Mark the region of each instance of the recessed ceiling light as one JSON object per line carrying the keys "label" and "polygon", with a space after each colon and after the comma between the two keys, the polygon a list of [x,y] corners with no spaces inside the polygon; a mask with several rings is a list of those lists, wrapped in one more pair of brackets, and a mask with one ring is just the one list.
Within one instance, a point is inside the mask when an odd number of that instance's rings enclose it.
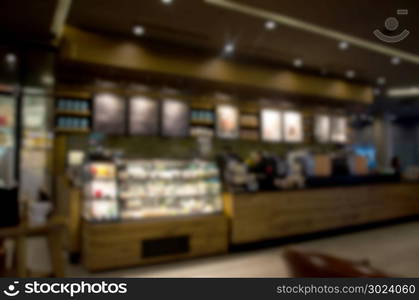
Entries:
{"label": "recessed ceiling light", "polygon": [[401,61],[402,60],[398,57],[392,57],[391,62],[393,65],[399,65]]}
{"label": "recessed ceiling light", "polygon": [[16,55],[13,53],[7,53],[5,57],[5,61],[9,64],[11,65],[16,63],[17,59]]}
{"label": "recessed ceiling light", "polygon": [[338,46],[340,50],[346,50],[350,47],[349,46],[348,42],[344,41],[340,41],[342,42],[339,42]]}
{"label": "recessed ceiling light", "polygon": [[235,48],[234,44],[230,42],[231,43],[227,43],[224,47],[224,51],[226,54],[230,54],[234,52]]}
{"label": "recessed ceiling light", "polygon": [[135,25],[132,30],[134,35],[139,36],[140,36],[144,35],[145,31],[145,28],[144,27],[139,25]]}
{"label": "recessed ceiling light", "polygon": [[347,70],[346,73],[345,72],[347,78],[354,78],[356,74],[354,70]]}
{"label": "recessed ceiling light", "polygon": [[382,85],[384,85],[386,82],[386,78],[384,77],[379,77],[377,80],[377,84]]}
{"label": "recessed ceiling light", "polygon": [[268,30],[272,30],[276,28],[276,23],[274,21],[270,20],[268,21],[266,21],[265,24],[265,28]]}
{"label": "recessed ceiling light", "polygon": [[49,86],[54,84],[55,80],[54,81],[54,77],[52,77],[52,76],[48,74],[44,74],[41,78],[41,82],[45,85]]}
{"label": "recessed ceiling light", "polygon": [[162,2],[163,3],[167,5],[172,3],[174,1],[172,0],[161,0]]}
{"label": "recessed ceiling light", "polygon": [[303,60],[299,58],[295,58],[297,59],[294,59],[293,64],[295,67],[299,68],[303,66]]}

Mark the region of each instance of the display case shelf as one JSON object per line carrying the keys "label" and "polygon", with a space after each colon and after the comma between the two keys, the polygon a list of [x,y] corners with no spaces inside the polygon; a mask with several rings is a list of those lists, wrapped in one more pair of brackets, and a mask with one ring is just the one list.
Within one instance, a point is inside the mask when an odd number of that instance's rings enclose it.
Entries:
{"label": "display case shelf", "polygon": [[90,129],[71,128],[56,128],[55,131],[56,133],[63,134],[86,134],[90,133]]}
{"label": "display case shelf", "polygon": [[259,130],[259,124],[241,124],[240,127],[242,129],[250,129]]}
{"label": "display case shelf", "polygon": [[146,182],[151,180],[158,181],[173,181],[171,182],[180,181],[192,181],[209,179],[218,176],[218,174],[209,174],[207,175],[202,175],[191,177],[184,177],[180,176],[172,177],[158,177],[150,176],[142,178],[132,178],[134,177],[123,178],[123,176],[119,176],[121,177],[119,178],[125,182]]}
{"label": "display case shelf", "polygon": [[214,121],[206,120],[191,120],[190,124],[193,126],[214,126]]}
{"label": "display case shelf", "polygon": [[185,161],[163,160],[140,160],[126,161],[124,166],[120,172],[125,175],[119,177],[120,184],[121,214],[121,219],[139,219],[159,216],[160,217],[195,214],[199,213],[204,214],[221,211],[221,185],[219,179],[219,173],[217,167],[213,163],[201,161]]}
{"label": "display case shelf", "polygon": [[152,196],[142,196],[124,195],[120,195],[121,198],[126,199],[138,198],[144,200],[148,199],[153,200],[163,198],[185,199],[204,198],[210,198],[217,197],[220,195],[216,193],[212,194],[206,193],[205,194],[187,195],[172,195]]}
{"label": "display case shelf", "polygon": [[89,117],[91,116],[91,112],[89,111],[84,111],[66,110],[57,110],[56,113],[56,115],[72,116],[83,117]]}
{"label": "display case shelf", "polygon": [[57,133],[66,134],[82,134],[89,133],[92,123],[91,119],[92,111],[92,105],[90,99],[67,97],[61,97],[56,99],[55,106],[55,124]]}

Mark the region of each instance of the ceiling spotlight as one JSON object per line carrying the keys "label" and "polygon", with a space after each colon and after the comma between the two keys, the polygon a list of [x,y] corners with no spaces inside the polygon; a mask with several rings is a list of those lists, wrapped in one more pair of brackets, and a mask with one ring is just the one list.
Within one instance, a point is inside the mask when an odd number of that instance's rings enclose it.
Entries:
{"label": "ceiling spotlight", "polygon": [[54,84],[55,80],[54,81],[54,77],[52,77],[52,76],[48,74],[44,74],[41,78],[41,82],[45,85],[49,86]]}
{"label": "ceiling spotlight", "polygon": [[170,4],[174,1],[172,0],[161,0],[163,4],[169,5]]}
{"label": "ceiling spotlight", "polygon": [[377,80],[377,84],[382,85],[384,85],[386,82],[386,78],[384,77],[379,77]]}
{"label": "ceiling spotlight", "polygon": [[348,70],[347,72],[346,70],[346,74],[345,72],[347,78],[351,78],[350,79],[355,77],[356,74],[354,70]]}
{"label": "ceiling spotlight", "polygon": [[295,67],[299,68],[303,66],[303,60],[299,58],[295,58],[297,59],[294,59],[293,63],[294,67]]}
{"label": "ceiling spotlight", "polygon": [[227,43],[224,47],[224,51],[226,54],[230,54],[234,52],[235,48],[234,44],[232,43]]}
{"label": "ceiling spotlight", "polygon": [[347,50],[349,47],[349,43],[345,41],[340,41],[342,42],[339,42],[338,46],[340,50]]}
{"label": "ceiling spotlight", "polygon": [[135,26],[134,26],[132,30],[134,35],[139,36],[140,36],[144,35],[145,31],[145,28],[143,26],[137,25]]}
{"label": "ceiling spotlight", "polygon": [[13,53],[8,53],[7,55],[6,53],[5,60],[8,64],[12,65],[16,63],[17,59],[16,55]]}
{"label": "ceiling spotlight", "polygon": [[393,65],[399,65],[401,61],[402,60],[398,57],[392,57],[391,62]]}
{"label": "ceiling spotlight", "polygon": [[270,21],[266,21],[265,24],[265,28],[268,30],[274,30],[276,27],[276,23],[274,21],[268,20]]}

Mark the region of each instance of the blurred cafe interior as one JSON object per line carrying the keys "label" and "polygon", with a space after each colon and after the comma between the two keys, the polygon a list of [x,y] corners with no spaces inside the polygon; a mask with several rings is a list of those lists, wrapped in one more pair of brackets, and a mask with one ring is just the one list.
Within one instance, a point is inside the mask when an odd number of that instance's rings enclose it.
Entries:
{"label": "blurred cafe interior", "polygon": [[86,277],[90,276],[139,277],[419,277],[419,72],[418,3],[414,1],[284,0],[45,0],[41,1],[2,0],[0,6],[0,275],[6,277]]}

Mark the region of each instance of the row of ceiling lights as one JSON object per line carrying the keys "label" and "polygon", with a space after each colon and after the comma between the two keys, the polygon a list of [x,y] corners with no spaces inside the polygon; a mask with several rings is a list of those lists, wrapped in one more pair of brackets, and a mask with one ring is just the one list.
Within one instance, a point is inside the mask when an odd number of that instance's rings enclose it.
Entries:
{"label": "row of ceiling lights", "polygon": [[[133,34],[137,36],[141,36],[145,34],[146,31],[144,26],[139,25],[135,25],[132,29]],[[169,5],[173,3],[173,0],[161,0],[162,3],[166,5]]]}
{"label": "row of ceiling lights", "polygon": [[[16,55],[12,53],[5,54],[5,60],[7,64],[12,65],[16,63],[17,59]],[[145,30],[144,26],[139,25],[135,25],[132,30],[134,35],[141,36],[145,34]],[[223,51],[227,54],[232,54],[235,50],[235,46],[233,42],[229,42],[225,44]],[[276,29],[277,23],[271,20],[267,20],[265,23],[265,29],[270,31]],[[338,48],[343,51],[349,49],[349,43],[345,41],[341,41],[338,45]],[[296,58],[293,62],[294,67],[301,68],[304,64],[302,58]],[[347,70],[345,73],[346,77],[350,79],[355,78],[356,74],[354,70]],[[393,57],[390,62],[394,65],[399,65],[402,60],[398,57]],[[387,82],[385,77],[380,77],[376,80],[378,85],[383,85]],[[174,0],[161,0],[162,4],[168,5],[172,4]],[[326,69],[321,70],[322,75],[326,75],[328,73]],[[374,89],[375,95],[380,93],[379,89]]]}
{"label": "row of ceiling lights", "polygon": [[[227,42],[224,46],[223,51],[225,54],[230,55],[235,51],[235,44],[232,42]],[[132,30],[135,36],[141,36],[145,34],[145,30],[144,26],[139,25],[135,25]],[[277,28],[277,22],[271,20],[267,20],[264,25],[266,30],[271,31]],[[343,51],[347,50],[349,47],[349,43],[345,41],[338,42],[338,48]],[[299,68],[303,67],[304,63],[301,58],[297,58],[293,60],[294,67]],[[352,79],[356,77],[356,72],[350,69],[345,72],[345,76],[349,79]],[[398,57],[392,57],[391,62],[394,65],[399,65],[402,60]],[[376,80],[378,85],[383,85],[387,82],[385,77],[380,77]],[[167,5],[172,3],[174,0],[161,0],[161,2]],[[328,73],[326,69],[321,70],[322,75],[326,75]]]}
{"label": "row of ceiling lights", "polygon": [[[227,42],[224,46],[223,51],[225,54],[230,55],[235,52],[235,44],[232,42]],[[139,25],[135,25],[132,29],[134,35],[141,36],[145,34],[146,30],[144,26]],[[266,30],[272,31],[277,28],[277,23],[271,20],[267,20],[264,25]],[[297,58],[293,60],[294,67],[299,68],[303,67],[304,63],[301,58]],[[338,48],[343,51],[347,50],[349,47],[349,43],[345,41],[341,41],[338,45]],[[353,79],[356,75],[355,71],[350,69],[345,72],[345,76],[349,79]],[[394,65],[399,65],[402,60],[398,57],[393,57],[390,62]],[[380,77],[376,80],[378,85],[383,85],[387,82],[385,77]],[[162,3],[168,5],[173,3],[173,0],[161,0]],[[326,69],[321,70],[322,75],[326,75],[328,73]]]}
{"label": "row of ceiling lights", "polygon": [[[234,53],[235,49],[235,44],[232,42],[227,42],[224,46],[223,51],[226,55],[230,55]],[[145,30],[144,26],[139,25],[135,25],[132,30],[134,35],[141,36],[145,34]],[[276,29],[277,23],[271,20],[265,21],[265,29],[270,31]],[[303,67],[304,63],[301,58],[295,58],[293,61],[293,66],[297,68]],[[345,41],[338,42],[338,48],[343,51],[347,50],[349,47],[349,43]],[[349,79],[352,79],[356,77],[356,72],[351,69],[345,72],[345,76]],[[391,62],[394,65],[398,65],[401,63],[401,59],[398,57],[392,57]],[[386,84],[386,78],[381,76],[382,77],[377,78],[377,84],[382,85]],[[172,3],[173,0],[161,0],[163,3],[168,4]],[[325,75],[329,72],[325,69],[322,69],[321,72],[322,75]]]}

